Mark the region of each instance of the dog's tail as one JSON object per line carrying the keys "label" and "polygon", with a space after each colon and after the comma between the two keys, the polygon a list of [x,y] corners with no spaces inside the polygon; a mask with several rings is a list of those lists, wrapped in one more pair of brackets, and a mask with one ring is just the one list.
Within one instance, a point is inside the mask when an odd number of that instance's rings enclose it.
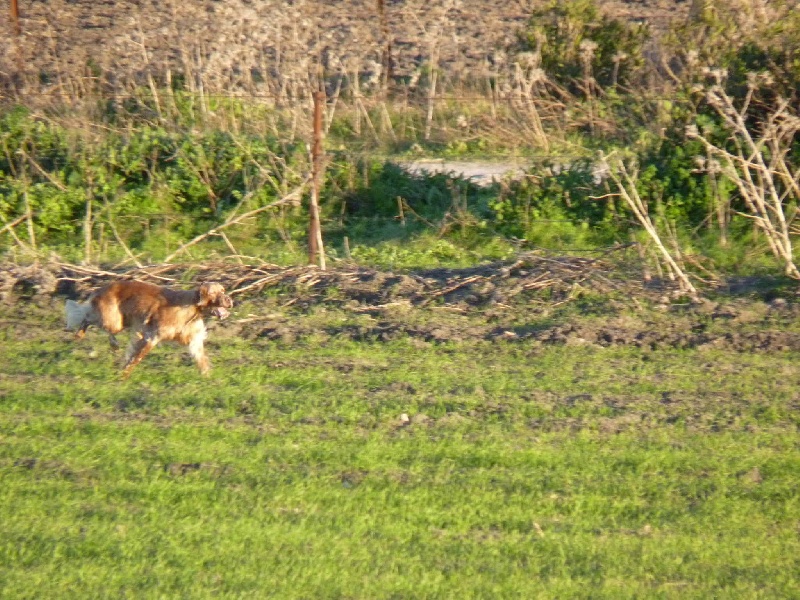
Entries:
{"label": "dog's tail", "polygon": [[68,299],[65,306],[66,318],[66,328],[69,330],[79,329],[84,322],[93,310],[91,303],[79,303]]}

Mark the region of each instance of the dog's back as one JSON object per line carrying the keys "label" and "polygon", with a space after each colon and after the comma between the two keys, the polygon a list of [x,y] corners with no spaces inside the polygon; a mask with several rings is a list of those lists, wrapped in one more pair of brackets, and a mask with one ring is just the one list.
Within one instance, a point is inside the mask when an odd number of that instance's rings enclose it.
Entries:
{"label": "dog's back", "polygon": [[126,327],[138,328],[163,305],[161,287],[137,281],[121,281],[112,283],[98,290],[83,304],[68,299],[65,306],[67,329],[79,329],[79,334],[89,326],[99,326],[114,335]]}
{"label": "dog's back", "polygon": [[110,333],[115,334],[128,327],[138,330],[154,316],[164,306],[168,304],[162,289],[158,286],[138,281],[123,281],[110,284],[94,295],[91,301],[95,313],[99,316],[100,326]]}

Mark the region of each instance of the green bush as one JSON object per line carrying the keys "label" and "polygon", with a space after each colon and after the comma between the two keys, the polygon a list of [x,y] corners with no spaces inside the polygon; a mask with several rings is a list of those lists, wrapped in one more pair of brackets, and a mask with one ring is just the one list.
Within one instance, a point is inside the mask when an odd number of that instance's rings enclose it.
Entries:
{"label": "green bush", "polygon": [[553,0],[546,7],[532,11],[527,28],[520,35],[520,45],[523,50],[539,50],[541,54],[541,65],[549,77],[574,91],[581,91],[581,86],[575,83],[586,75],[586,66],[590,67],[590,74],[602,88],[618,84],[628,85],[636,72],[643,64],[643,47],[650,35],[646,26],[626,23],[601,14],[594,0],[570,0],[566,2]]}
{"label": "green bush", "polygon": [[720,2],[708,4],[689,21],[677,25],[665,39],[666,48],[674,57],[673,63],[677,71],[689,84],[705,81],[708,68],[720,69],[725,72],[727,92],[737,98],[744,98],[748,91],[751,73],[768,73],[774,85],[774,91],[777,96],[796,97],[800,86],[800,12],[788,2],[773,2],[764,8],[771,13],[765,20],[739,6]]}

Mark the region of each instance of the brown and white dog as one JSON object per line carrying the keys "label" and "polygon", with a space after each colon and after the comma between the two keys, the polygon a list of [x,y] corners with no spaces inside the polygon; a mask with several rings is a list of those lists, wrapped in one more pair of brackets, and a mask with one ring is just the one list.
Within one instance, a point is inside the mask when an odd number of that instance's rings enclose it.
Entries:
{"label": "brown and white dog", "polygon": [[126,356],[123,376],[127,377],[135,366],[161,341],[174,341],[187,346],[202,373],[207,374],[211,367],[204,349],[204,341],[207,335],[203,317],[214,316],[222,320],[228,316],[228,309],[233,307],[233,302],[220,283],[205,283],[195,290],[175,290],[137,281],[120,281],[109,284],[95,292],[86,303],[78,303],[67,299],[66,306],[67,329],[77,329],[76,337],[82,340],[88,327],[94,325],[107,331],[113,351],[120,347],[114,335],[129,327],[134,333]]}

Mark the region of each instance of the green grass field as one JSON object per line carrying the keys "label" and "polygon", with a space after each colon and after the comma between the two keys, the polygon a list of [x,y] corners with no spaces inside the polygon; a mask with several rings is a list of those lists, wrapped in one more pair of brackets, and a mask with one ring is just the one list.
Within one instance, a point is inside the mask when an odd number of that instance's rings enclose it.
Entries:
{"label": "green grass field", "polygon": [[[224,334],[224,325],[212,331],[209,345],[214,371],[204,380],[181,350],[161,346],[123,383],[103,336],[93,332],[79,344],[63,331],[58,300],[51,309],[19,304],[0,324],[0,598],[210,597],[345,598],[783,598],[800,597],[800,396],[797,352],[744,353],[732,351],[579,347],[476,340],[439,344],[403,337],[385,342],[307,336],[292,343]],[[312,317],[342,321],[348,317],[331,313]]]}

